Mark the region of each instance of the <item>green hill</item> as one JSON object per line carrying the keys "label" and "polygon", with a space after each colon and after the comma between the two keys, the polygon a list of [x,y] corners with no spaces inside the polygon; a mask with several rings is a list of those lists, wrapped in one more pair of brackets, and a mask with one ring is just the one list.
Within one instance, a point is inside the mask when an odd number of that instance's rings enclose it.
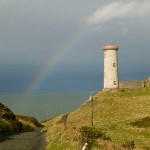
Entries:
{"label": "green hill", "polygon": [[[50,150],[54,144],[56,148],[68,150],[74,149],[73,150],[81,149],[85,141],[89,143],[89,149],[93,150],[106,149],[110,149],[114,150],[131,148],[138,149],[150,149],[150,93],[150,89],[143,88],[141,89],[122,89],[117,92],[109,91],[111,92],[101,92],[97,93],[94,97],[94,126],[91,130],[91,102],[88,100],[78,109],[75,111],[70,113],[68,117],[68,121],[67,125],[62,125],[60,117],[53,119],[46,123],[48,134],[47,140],[49,141],[47,148],[47,150]],[[92,131],[92,136],[100,133],[109,139],[105,138],[93,138],[93,140],[90,136]],[[84,138],[81,131],[84,126],[88,131],[84,132]],[[55,140],[52,139],[51,136],[56,137]],[[75,146],[68,146],[73,145]],[[57,139],[57,142],[55,141]]]}
{"label": "green hill", "polygon": [[[95,126],[99,126],[105,124],[111,124],[115,122],[119,122],[129,120],[134,120],[145,117],[150,116],[150,90],[148,89],[132,89],[134,90],[125,89],[123,90],[118,91],[120,92],[101,92],[97,93],[94,97],[94,122]],[[77,126],[91,125],[90,124],[90,118],[91,112],[90,105],[91,105],[89,100],[87,100],[79,109],[69,114],[68,122]]]}

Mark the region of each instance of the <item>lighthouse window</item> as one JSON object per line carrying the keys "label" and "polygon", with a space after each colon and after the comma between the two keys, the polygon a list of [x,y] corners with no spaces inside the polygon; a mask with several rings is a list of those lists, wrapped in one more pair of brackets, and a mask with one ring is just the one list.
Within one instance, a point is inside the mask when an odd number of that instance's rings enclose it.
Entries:
{"label": "lighthouse window", "polygon": [[114,81],[114,85],[116,85],[116,81]]}
{"label": "lighthouse window", "polygon": [[116,67],[116,65],[117,64],[113,63],[113,67]]}

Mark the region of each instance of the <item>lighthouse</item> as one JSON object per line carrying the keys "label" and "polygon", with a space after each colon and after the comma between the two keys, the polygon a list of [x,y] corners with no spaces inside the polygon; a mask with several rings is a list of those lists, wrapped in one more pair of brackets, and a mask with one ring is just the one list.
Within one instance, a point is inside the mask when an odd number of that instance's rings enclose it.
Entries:
{"label": "lighthouse", "polygon": [[117,89],[119,88],[119,84],[118,69],[118,46],[114,45],[105,45],[107,46],[103,46],[104,54],[104,89],[105,91],[110,90]]}

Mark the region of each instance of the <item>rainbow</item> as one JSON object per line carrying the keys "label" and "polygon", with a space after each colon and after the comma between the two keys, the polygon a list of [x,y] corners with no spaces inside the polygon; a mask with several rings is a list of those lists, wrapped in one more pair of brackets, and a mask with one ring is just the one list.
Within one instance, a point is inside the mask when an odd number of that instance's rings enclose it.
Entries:
{"label": "rainbow", "polygon": [[37,90],[38,90],[38,89],[44,80],[53,70],[63,59],[66,54],[73,49],[73,47],[77,44],[78,44],[79,41],[83,39],[82,38],[86,36],[87,32],[86,28],[85,30],[76,32],[76,34],[75,34],[68,38],[68,39],[62,46],[58,52],[54,54],[52,59],[48,60],[48,61],[43,69],[39,71],[39,72],[32,82],[30,83],[26,86],[24,91],[29,92],[33,92]]}

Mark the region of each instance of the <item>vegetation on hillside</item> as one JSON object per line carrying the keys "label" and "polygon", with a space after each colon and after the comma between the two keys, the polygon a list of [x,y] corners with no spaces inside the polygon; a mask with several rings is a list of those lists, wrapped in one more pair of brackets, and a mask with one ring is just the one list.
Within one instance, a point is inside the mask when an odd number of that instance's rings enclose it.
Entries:
{"label": "vegetation on hillside", "polygon": [[[94,97],[94,122],[95,126],[97,126],[105,124],[110,124],[114,122],[127,120],[134,119],[138,118],[137,119],[146,117],[150,115],[150,90],[145,88],[141,89],[121,89],[120,91],[116,92],[111,91],[109,92],[101,92],[97,93]],[[69,123],[70,123],[77,126],[85,126],[90,125],[90,114],[91,116],[90,102],[88,99],[79,109],[71,113],[70,114],[68,119]]]}
{"label": "vegetation on hillside", "polygon": [[32,117],[19,115],[15,115],[9,108],[1,103],[0,104],[0,135],[1,135],[5,133],[11,133],[16,132],[29,131],[33,130],[34,127],[41,127],[44,126],[40,124],[36,119],[37,118]]}
{"label": "vegetation on hillside", "polygon": [[1,103],[0,104],[0,134],[8,132],[8,133],[13,132],[18,132],[22,131],[22,123],[18,121],[14,113],[6,106]]}
{"label": "vegetation on hillside", "polygon": [[20,115],[16,115],[17,119],[24,125],[29,126],[34,128],[35,127],[43,127],[43,125],[37,121],[38,120],[34,117],[26,116]]}
{"label": "vegetation on hillside", "polygon": [[[95,150],[101,150],[106,149],[110,150],[127,149],[150,149],[150,118],[150,89],[143,88],[141,89],[122,89],[117,92],[112,91],[106,92],[101,92],[97,93],[94,97],[94,127],[103,133],[105,133],[106,137],[108,137],[112,140],[106,140],[99,138],[94,140],[92,144],[88,149]],[[68,150],[76,150],[81,149],[84,143],[82,141],[80,129],[85,126],[90,128],[91,124],[91,105],[88,99],[80,108],[75,111],[70,113],[68,117],[68,121],[67,125],[61,123],[61,117],[56,118],[51,120],[46,123],[46,129],[48,132],[48,138],[47,136],[48,143],[47,150],[50,150],[55,144],[56,148],[58,145],[61,146],[61,149]],[[88,144],[91,144],[87,139]]]}

